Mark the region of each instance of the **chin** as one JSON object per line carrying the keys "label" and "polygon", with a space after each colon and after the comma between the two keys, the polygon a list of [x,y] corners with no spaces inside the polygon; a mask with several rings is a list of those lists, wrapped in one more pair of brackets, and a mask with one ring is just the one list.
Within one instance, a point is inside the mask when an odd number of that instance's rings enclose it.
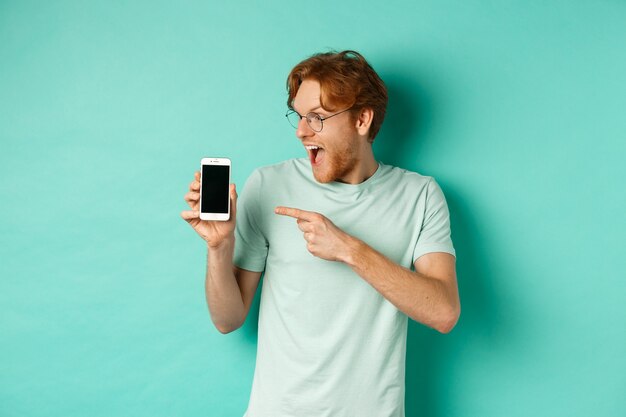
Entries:
{"label": "chin", "polygon": [[329,183],[334,181],[336,179],[331,175],[327,173],[317,173],[315,169],[313,169],[313,175],[317,182],[322,183]]}

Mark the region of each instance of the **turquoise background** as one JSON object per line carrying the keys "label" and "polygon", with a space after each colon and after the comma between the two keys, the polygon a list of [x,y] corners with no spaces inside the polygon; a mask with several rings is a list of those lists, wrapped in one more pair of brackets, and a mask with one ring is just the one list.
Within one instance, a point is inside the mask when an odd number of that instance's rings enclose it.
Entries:
{"label": "turquoise background", "polygon": [[463,312],[457,327],[447,336],[411,322],[407,358],[407,416],[626,416],[626,266],[624,250],[626,199],[626,3],[622,1],[370,1],[159,2],[3,1],[0,5],[0,416],[242,416],[247,404],[255,362],[257,305],[243,328],[225,337],[212,326],[204,298],[205,246],[178,214],[187,207],[182,199],[202,156],[232,157],[234,180],[240,188],[253,168],[305,155],[285,117],[285,78],[292,66],[316,51],[351,48],[362,51],[389,86],[389,116],[374,146],[379,160],[436,177],[450,204]]}

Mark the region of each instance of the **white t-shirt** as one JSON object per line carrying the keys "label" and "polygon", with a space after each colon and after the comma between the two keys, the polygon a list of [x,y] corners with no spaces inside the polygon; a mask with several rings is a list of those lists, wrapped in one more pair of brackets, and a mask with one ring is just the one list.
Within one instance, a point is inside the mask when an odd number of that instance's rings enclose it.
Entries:
{"label": "white t-shirt", "polygon": [[303,157],[253,171],[242,192],[238,204],[234,264],[241,268],[253,271],[264,271],[259,315],[257,359],[250,401],[245,417],[404,417],[405,369],[407,317],[344,263],[322,260],[308,252],[304,238],[294,219],[273,213],[276,206],[287,206],[323,214],[345,232],[360,239],[398,264],[410,268],[420,256],[430,252],[445,252],[455,255],[450,235],[449,213],[443,193],[432,177],[381,164],[373,176],[362,183],[354,185],[336,182],[321,184],[314,179],[309,161]]}

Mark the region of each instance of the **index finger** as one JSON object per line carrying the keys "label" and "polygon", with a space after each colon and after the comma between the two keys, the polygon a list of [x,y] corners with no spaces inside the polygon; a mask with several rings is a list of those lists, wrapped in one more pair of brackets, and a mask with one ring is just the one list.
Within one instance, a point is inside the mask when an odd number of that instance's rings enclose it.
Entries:
{"label": "index finger", "polygon": [[308,221],[312,221],[316,215],[316,213],[295,208],[279,206],[275,208],[275,213],[281,215],[287,216]]}

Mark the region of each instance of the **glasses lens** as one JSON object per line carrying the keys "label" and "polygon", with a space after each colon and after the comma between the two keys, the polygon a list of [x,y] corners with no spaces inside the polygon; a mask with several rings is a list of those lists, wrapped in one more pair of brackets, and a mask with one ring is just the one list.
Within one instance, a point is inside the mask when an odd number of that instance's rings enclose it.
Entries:
{"label": "glasses lens", "polygon": [[300,117],[298,113],[294,111],[289,111],[286,115],[287,118],[290,124],[295,128],[297,128],[300,120]]}
{"label": "glasses lens", "polygon": [[322,120],[320,115],[316,113],[311,112],[306,115],[307,121],[312,130],[316,132],[320,132],[322,129]]}

